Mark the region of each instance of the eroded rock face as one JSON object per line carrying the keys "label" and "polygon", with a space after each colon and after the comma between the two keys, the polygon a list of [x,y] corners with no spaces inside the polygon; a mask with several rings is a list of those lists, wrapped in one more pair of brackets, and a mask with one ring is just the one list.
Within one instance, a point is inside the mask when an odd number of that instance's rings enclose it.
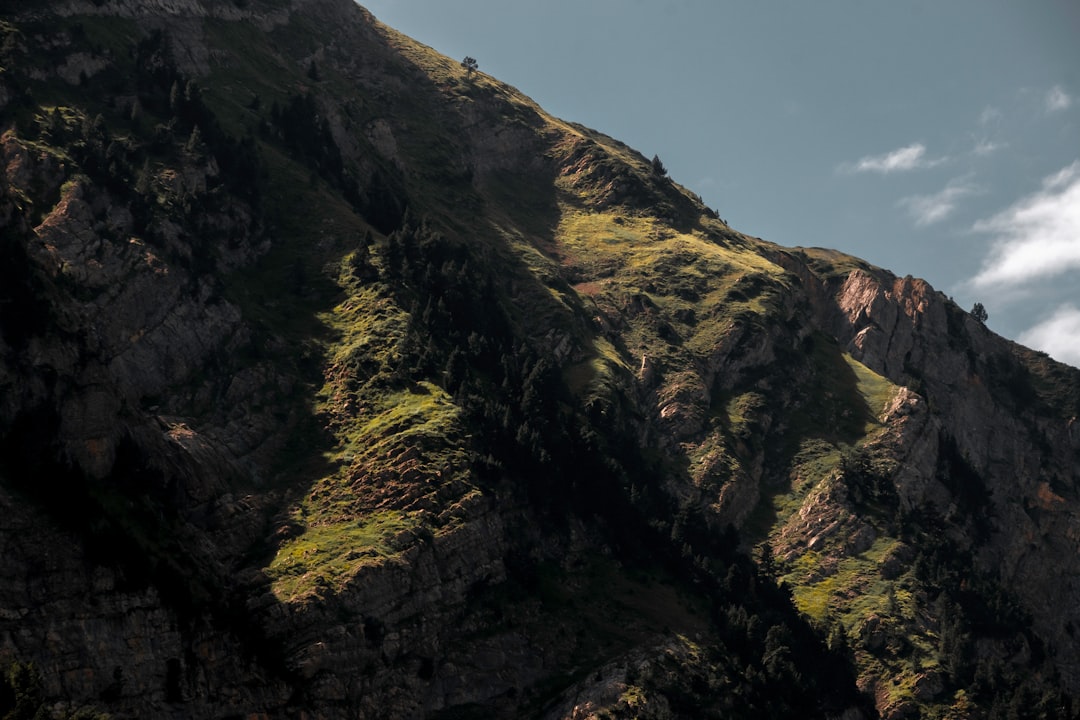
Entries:
{"label": "eroded rock face", "polygon": [[[214,717],[224,704],[242,708],[279,706],[287,700],[286,686],[253,663],[235,633],[213,626],[210,615],[226,611],[231,599],[221,596],[234,556],[260,539],[272,493],[236,500],[230,487],[254,456],[252,445],[230,449],[214,437],[223,419],[219,407],[193,418],[190,394],[218,382],[194,377],[215,355],[235,350],[245,331],[238,309],[182,266],[183,255],[190,254],[190,234],[170,248],[136,229],[130,209],[82,176],[71,176],[63,158],[34,148],[9,132],[3,136],[2,150],[5,262],[14,262],[34,301],[17,291],[4,311],[4,342],[0,342],[0,419],[4,433],[0,584],[0,659],[33,659],[37,662],[46,695],[121,708],[137,702],[145,711],[169,717],[184,702],[188,717]],[[235,405],[250,410],[264,383],[233,396]],[[142,528],[133,540],[116,526],[123,521]],[[149,514],[146,509],[167,500],[168,518]],[[235,688],[247,684],[253,688],[243,700],[235,697]],[[285,429],[279,421],[258,445]],[[148,564],[139,555],[148,550],[159,559]],[[252,238],[246,226],[235,236]],[[202,581],[215,588],[209,597]]]}
{"label": "eroded rock face", "polygon": [[[162,717],[218,718],[224,706],[236,709],[281,707],[288,701],[288,688],[257,665],[244,659],[252,656],[231,630],[224,632],[203,618],[178,610],[178,598],[162,596],[169,591],[147,586],[134,567],[117,571],[107,554],[120,550],[103,544],[88,548],[72,530],[56,527],[57,519],[34,511],[25,499],[0,488],[0,659],[34,659],[46,697],[67,698],[70,711],[90,705],[118,708],[135,707]],[[236,694],[236,687],[246,687],[243,697]]]}
{"label": "eroded rock face", "polygon": [[964,537],[962,542],[978,546],[977,571],[998,579],[1032,615],[1037,633],[1052,646],[1057,667],[1071,688],[1080,688],[1080,645],[1069,629],[1077,622],[1065,608],[1076,608],[1080,599],[1080,544],[1074,527],[1080,526],[1080,503],[1076,482],[1080,447],[1069,420],[1021,406],[1013,390],[994,381],[1002,374],[1027,376],[1012,343],[994,335],[924,282],[908,278],[887,280],[854,270],[836,291],[835,315],[827,321],[841,342],[847,343],[854,357],[895,382],[919,387],[919,394],[904,387],[884,414],[888,432],[878,443],[888,448],[900,462],[893,479],[904,502],[912,507],[927,504],[947,514],[955,509],[956,498],[935,478],[935,466],[944,452],[939,438],[950,438],[960,456],[974,468],[990,500],[979,510],[992,528],[986,540]]}
{"label": "eroded rock face", "polygon": [[543,653],[515,631],[489,633],[480,641],[462,641],[462,635],[480,631],[468,617],[467,598],[479,582],[497,584],[505,580],[504,556],[507,549],[503,519],[490,511],[460,528],[413,547],[391,562],[375,564],[358,572],[345,589],[331,595],[283,606],[267,594],[248,603],[269,629],[272,638],[286,648],[288,665],[308,690],[307,705],[336,716],[359,712],[362,716],[403,718],[423,716],[449,705],[484,701],[535,681],[542,671]]}
{"label": "eroded rock face", "polygon": [[886,431],[874,444],[890,453],[898,463],[892,479],[904,508],[910,510],[928,504],[943,512],[949,507],[950,499],[947,490],[935,479],[936,461],[940,451],[941,424],[931,413],[924,398],[906,387],[901,387],[881,416]]}

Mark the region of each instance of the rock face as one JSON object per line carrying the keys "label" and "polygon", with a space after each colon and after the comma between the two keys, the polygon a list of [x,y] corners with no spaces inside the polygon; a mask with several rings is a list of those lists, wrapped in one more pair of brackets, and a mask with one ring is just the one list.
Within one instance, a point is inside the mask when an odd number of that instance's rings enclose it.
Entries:
{"label": "rock face", "polygon": [[[54,519],[32,512],[23,499],[5,493],[0,500],[4,515],[0,544],[3,555],[3,654],[33,660],[42,679],[46,697],[74,700],[76,704],[139,708],[139,712],[175,717],[219,717],[225,708],[274,707],[283,703],[289,689],[260,668],[242,660],[249,653],[235,637],[194,618],[181,618],[161,594],[169,590],[133,586],[132,579],[101,564],[101,559],[89,556],[75,535],[54,528]],[[246,687],[242,697],[237,695],[239,687]]]}
{"label": "rock face", "polygon": [[990,574],[1015,593],[1031,616],[1039,636],[1050,645],[1058,668],[1071,689],[1080,687],[1080,648],[1072,637],[1071,622],[1059,609],[1076,604],[1080,569],[1075,551],[1066,549],[1076,538],[1077,509],[1073,499],[1079,446],[1074,432],[1075,416],[1046,416],[1022,383],[1004,384],[1000,378],[1026,378],[1030,371],[1016,355],[1016,348],[958,309],[924,282],[907,278],[894,280],[890,284],[858,271],[851,273],[836,294],[837,317],[833,320],[839,342],[846,342],[856,358],[897,383],[916,384],[935,408],[924,421],[923,400],[906,387],[887,412],[887,424],[897,426],[895,443],[903,459],[894,481],[904,501],[913,506],[928,504],[948,513],[957,496],[934,480],[933,464],[943,451],[932,435],[946,435],[974,470],[990,500],[978,511],[989,520],[988,536],[978,545],[976,571]]}
{"label": "rock face", "polygon": [[[996,336],[929,286],[823,250],[780,248],[733,231],[635,152],[606,136],[553,119],[514,90],[399,36],[348,0],[98,2],[67,0],[5,8],[0,82],[0,544],[0,669],[33,666],[38,702],[56,712],[104,711],[119,717],[683,717],[751,713],[849,718],[966,711],[965,701],[1058,703],[1062,717],[1080,688],[1078,511],[1080,373]],[[12,673],[0,688],[0,715],[13,701]]]}

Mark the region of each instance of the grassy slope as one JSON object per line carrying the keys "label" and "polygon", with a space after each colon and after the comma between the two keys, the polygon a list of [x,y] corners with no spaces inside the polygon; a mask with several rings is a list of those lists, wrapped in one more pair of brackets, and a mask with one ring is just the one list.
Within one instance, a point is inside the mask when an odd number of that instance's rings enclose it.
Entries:
{"label": "grassy slope", "polygon": [[[564,368],[564,378],[582,408],[591,400],[626,392],[643,353],[667,368],[693,364],[721,340],[729,323],[759,316],[764,325],[781,306],[791,280],[756,251],[752,243],[701,212],[680,230],[626,205],[606,203],[605,178],[578,177],[564,169],[555,181],[555,218],[550,205],[529,206],[505,189],[519,179],[511,177],[488,189],[479,201],[484,214],[447,217],[448,226],[505,259],[521,281],[514,308],[528,307],[528,313],[517,315],[523,337],[554,331],[570,334],[587,354]],[[311,482],[311,490],[293,507],[292,518],[307,531],[283,543],[268,568],[278,597],[289,602],[341,589],[370,563],[393,561],[423,531],[450,532],[454,524],[441,525],[428,513],[409,508],[419,478],[452,491],[438,501],[443,505],[476,490],[470,483],[460,413],[453,398],[435,384],[386,390],[372,380],[358,387],[348,365],[360,355],[379,366],[377,373],[391,374],[408,318],[379,284],[360,284],[336,268],[339,302],[316,315],[328,330],[323,351],[328,363],[327,382],[315,398],[317,412],[327,417],[337,442],[324,451],[332,472]],[[543,611],[537,616],[519,606],[532,633],[572,637],[570,665],[588,669],[663,631],[697,632],[706,625],[660,574],[660,584],[629,576],[599,558],[574,571],[552,566],[539,575]],[[635,181],[659,193],[676,193],[672,208],[687,198],[667,180],[651,177],[646,160],[618,143],[542,115],[529,100],[479,74],[466,80],[457,65],[388,31],[392,46],[454,102],[475,103],[473,96],[495,95],[501,112],[543,118],[535,130],[540,138],[558,138],[566,150],[586,141],[600,148],[592,150],[621,174],[627,166]],[[675,332],[688,339],[683,346],[673,345],[652,322],[632,320],[619,334],[584,332],[582,318],[595,310],[614,316],[626,297],[644,294],[661,317],[682,319]],[[455,143],[439,120],[445,109],[426,107],[427,123],[399,143],[403,156],[420,167],[438,165],[445,146]],[[439,217],[461,192],[421,173],[413,177],[413,194],[426,212]],[[289,229],[294,241],[315,223],[305,219]],[[572,672],[552,687],[580,678]],[[599,595],[607,599],[603,608],[592,599]],[[560,146],[552,149],[558,166]],[[465,191],[465,202],[479,202]]]}
{"label": "grassy slope", "polygon": [[[529,324],[576,333],[590,355],[567,367],[564,378],[582,404],[624,391],[643,354],[667,370],[695,365],[723,340],[733,322],[773,323],[793,282],[750,241],[702,213],[682,231],[631,206],[605,203],[607,188],[588,165],[564,171],[556,182],[557,215],[552,233],[549,206],[528,207],[503,184],[484,198],[490,223],[451,218],[459,231],[516,256],[517,263],[538,279],[549,295],[526,317]],[[327,452],[337,470],[319,481],[292,513],[309,531],[283,545],[269,567],[279,598],[290,600],[342,586],[367,564],[392,560],[427,520],[356,484],[398,469],[381,465],[383,459],[420,447],[417,466],[446,465],[464,471],[455,404],[438,386],[427,385],[421,393],[405,390],[382,396],[362,395],[351,400],[366,407],[363,415],[335,424],[337,445]],[[815,352],[817,386],[806,413],[794,419],[787,439],[794,464],[804,479],[799,487],[762,499],[777,530],[838,464],[842,449],[865,441],[878,428],[874,418],[892,391],[886,382],[836,350]],[[592,641],[576,646],[574,664],[588,667],[648,637],[641,630],[661,624],[686,630],[700,629],[700,623],[669,609],[668,589],[648,590],[608,568],[600,572],[551,569],[542,575],[540,590],[548,609],[542,617]],[[808,570],[818,556],[808,552],[786,576],[800,608],[817,621],[833,620],[840,605],[840,621],[849,632],[886,602],[884,588],[865,584],[889,541],[885,538],[826,578],[812,581]],[[358,353],[379,357],[400,343],[405,319],[389,298],[372,287],[353,287],[339,276],[346,298],[323,318],[337,338],[324,349],[334,368]],[[540,113],[529,100],[479,74],[464,81],[456,64],[388,31],[394,49],[429,76],[432,85],[468,104],[484,90],[500,95],[505,110]],[[598,135],[544,116],[539,135],[561,137],[564,152],[582,142],[598,143],[597,156],[617,167],[628,167],[645,184],[668,182],[650,177],[644,158]],[[441,142],[452,142],[429,111],[430,122],[403,149],[418,164],[438,164]],[[613,606],[639,619],[611,625],[608,612],[580,614],[580,599],[593,596],[599,582]],[[670,320],[679,343],[650,318],[619,319],[628,298],[644,296],[654,315]],[[596,332],[582,338],[571,316],[595,310],[622,328],[616,333]],[[341,379],[331,374],[317,401],[320,411],[340,419]],[[422,176],[418,181],[427,211],[438,214],[450,191]],[[729,399],[724,426],[738,434],[747,401],[745,392]],[[839,419],[837,436],[818,439],[814,430]],[[873,590],[862,604],[846,605],[842,598]],[[439,446],[431,456],[424,439]]]}
{"label": "grassy slope", "polygon": [[[795,279],[767,259],[769,246],[731,231],[668,179],[654,177],[645,158],[603,135],[547,117],[533,102],[481,73],[467,77],[458,64],[387,29],[375,31],[388,45],[372,45],[369,62],[385,85],[367,89],[336,72],[333,60],[321,63],[318,81],[309,76],[304,62],[322,43],[318,29],[299,21],[269,36],[244,26],[208,21],[207,42],[225,51],[204,80],[206,98],[227,130],[238,136],[253,130],[271,107],[307,90],[346,109],[360,158],[376,154],[364,132],[377,107],[389,107],[390,121],[407,123],[410,131],[397,137],[414,210],[503,261],[521,293],[507,302],[524,338],[554,330],[571,336],[584,352],[563,368],[563,378],[580,408],[631,389],[644,355],[667,378],[700,366],[740,323],[767,330],[791,320],[790,298],[799,293]],[[458,402],[435,382],[404,383],[398,377],[410,316],[382,281],[358,282],[347,270],[358,236],[373,229],[333,188],[271,142],[261,138],[258,149],[266,167],[265,209],[273,249],[254,266],[229,277],[227,294],[249,318],[281,341],[297,366],[319,363],[294,401],[307,405],[316,421],[282,460],[280,483],[297,489],[286,512],[301,532],[281,543],[266,569],[282,602],[301,602],[340,590],[372,563],[393,562],[425,533],[452,532],[462,517],[423,510],[431,503],[447,508],[478,491],[471,474],[468,432]],[[745,529],[754,543],[775,541],[800,508],[835,485],[843,453],[874,440],[878,413],[896,389],[819,336],[807,358],[791,364],[809,381],[801,400],[771,441],[792,482],[768,489]],[[787,558],[779,570],[801,611],[824,628],[839,626],[852,638],[883,621],[901,626],[915,649],[904,654],[857,653],[863,671],[899,679],[891,693],[913,698],[915,677],[937,663],[933,634],[921,624],[909,576],[884,580],[878,568],[899,542],[880,521],[876,540],[859,553],[826,544]],[[697,630],[700,620],[671,608],[682,601],[666,584],[658,589],[602,563],[577,571],[552,570],[540,580],[553,619],[603,588],[613,606],[640,619],[618,626],[590,611],[575,614],[564,631],[611,638],[610,647],[584,658],[589,664],[624,650],[656,630],[665,614],[675,629]],[[551,184],[511,173],[481,189],[468,184],[460,173],[461,117],[530,127],[546,151]],[[742,438],[754,428],[755,417],[774,400],[759,386],[744,385],[716,395],[709,439],[688,450],[690,467],[713,452],[735,472],[750,460]],[[87,36],[121,56],[136,32],[131,24],[83,20]],[[816,271],[827,278],[864,265],[851,257],[815,249],[805,251]],[[283,298],[279,289],[298,273],[303,278],[298,296]],[[98,109],[91,98],[81,98],[88,116]],[[638,189],[627,197],[615,192],[622,185]],[[578,584],[572,592],[562,583],[569,577]]]}
{"label": "grassy slope", "polygon": [[[278,238],[273,250],[255,267],[230,281],[236,297],[251,317],[258,318],[293,342],[301,338],[326,362],[325,384],[311,397],[312,408],[332,432],[332,443],[321,448],[322,459],[307,465],[321,470],[313,477],[303,462],[289,465],[299,473],[289,484],[308,488],[287,513],[301,534],[282,543],[267,568],[279,600],[298,603],[345,588],[353,577],[373,563],[393,562],[425,533],[450,533],[464,518],[452,508],[477,490],[470,477],[469,443],[456,401],[435,383],[403,384],[394,378],[402,363],[409,316],[382,282],[358,282],[347,270],[354,236],[371,229],[319,181],[312,187],[308,172],[264,142],[260,149],[268,167],[270,221]],[[390,118],[408,117],[411,131],[398,139],[401,156],[418,171],[409,175],[415,212],[443,220],[451,231],[501,257],[514,256],[505,266],[517,269],[530,315],[519,317],[523,337],[544,326],[579,332],[573,302],[567,302],[559,268],[535,248],[550,208],[520,208],[518,194],[481,198],[430,170],[455,162],[446,155],[455,145],[453,104],[485,103],[494,95],[500,123],[505,113],[533,116],[541,112],[530,100],[480,74],[467,79],[458,65],[388,30],[379,30],[388,38],[389,53],[374,47],[369,61],[390,78],[430,88],[425,92],[396,94]],[[258,93],[264,111],[270,102],[286,103],[289,88],[366,107],[365,91],[336,74],[330,61],[320,65],[320,80],[314,83],[296,58],[308,55],[318,39],[301,23],[270,38],[246,30],[236,35],[228,24],[209,23],[209,38],[235,56],[217,65],[204,83],[221,117],[238,131],[258,121],[249,98]],[[623,651],[663,625],[692,631],[701,625],[670,609],[672,588],[644,589],[640,582],[610,577],[612,569],[593,571],[591,565],[564,578],[558,568],[544,574],[554,593],[547,602],[554,607],[574,605],[595,592],[600,576],[611,602],[643,614],[648,632],[636,620],[614,625],[591,615],[563,621],[567,634],[596,641],[574,645],[593,662]],[[594,386],[613,371],[626,372],[626,360],[602,337],[585,339],[598,353],[585,364],[598,372],[583,383]],[[298,262],[314,287],[300,307],[281,308],[274,291]],[[581,133],[547,116],[537,133]],[[485,210],[472,217],[453,210],[459,201]],[[433,88],[451,96],[449,101],[431,98]],[[569,576],[578,591],[560,589]],[[271,73],[264,57],[279,57]],[[359,132],[352,137],[361,147],[367,142]],[[434,513],[425,509],[433,504],[446,510]],[[507,192],[501,183],[492,192]],[[365,127],[362,114],[355,127]]]}

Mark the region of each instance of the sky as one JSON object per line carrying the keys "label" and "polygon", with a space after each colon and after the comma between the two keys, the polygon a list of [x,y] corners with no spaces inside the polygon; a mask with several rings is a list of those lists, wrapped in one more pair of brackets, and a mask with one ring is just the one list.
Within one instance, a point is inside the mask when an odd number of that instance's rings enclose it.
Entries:
{"label": "sky", "polygon": [[839,249],[902,275],[921,277],[968,309],[980,301],[988,312],[990,329],[1080,368],[1080,0],[578,0],[360,0],[381,21],[455,59],[473,56],[482,70],[526,93],[553,115],[597,129],[663,161],[672,178],[698,195],[736,230],[787,246],[818,246]]}

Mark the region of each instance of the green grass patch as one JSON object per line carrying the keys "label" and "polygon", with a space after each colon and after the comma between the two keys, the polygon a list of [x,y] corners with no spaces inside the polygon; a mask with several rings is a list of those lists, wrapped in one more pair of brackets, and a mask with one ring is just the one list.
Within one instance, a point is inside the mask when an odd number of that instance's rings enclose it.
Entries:
{"label": "green grass patch", "polygon": [[864,428],[864,434],[869,434],[881,428],[880,417],[884,411],[887,404],[892,400],[898,388],[895,384],[870,369],[847,353],[843,353],[843,359],[855,374],[857,390],[865,403],[868,415]]}
{"label": "green grass patch", "polygon": [[272,579],[272,592],[282,602],[293,603],[308,597],[340,592],[361,568],[384,562],[395,557],[416,542],[419,522],[415,516],[397,511],[384,511],[359,519],[308,527],[303,534],[282,544],[266,570],[267,575]]}
{"label": "green grass patch", "polygon": [[823,625],[830,619],[840,619],[847,630],[853,630],[860,621],[876,613],[888,614],[896,609],[889,607],[891,582],[881,579],[879,571],[879,562],[898,541],[886,536],[879,536],[866,552],[842,558],[835,567],[824,571],[822,562],[825,557],[814,551],[807,551],[797,558],[783,580],[791,585],[796,606],[813,620]]}
{"label": "green grass patch", "polygon": [[817,332],[810,339],[810,358],[814,375],[807,389],[807,398],[789,422],[789,446],[793,451],[804,437],[819,437],[834,444],[854,445],[860,442],[880,424],[878,417],[893,389],[892,385],[843,352],[834,339]]}
{"label": "green grass patch", "polygon": [[392,438],[395,443],[421,442],[426,439],[435,442],[439,442],[456,434],[460,410],[447,393],[441,388],[428,382],[421,382],[414,388],[388,395],[382,400],[382,410],[362,423],[351,438],[355,449],[364,449],[367,453],[383,439]]}
{"label": "green grass patch", "polygon": [[601,335],[593,338],[594,356],[568,367],[564,374],[564,380],[573,395],[582,399],[583,404],[595,398],[608,396],[620,388],[620,379],[634,372],[610,341]]}
{"label": "green grass patch", "polygon": [[861,675],[887,680],[887,690],[892,701],[914,700],[914,682],[921,673],[937,669],[940,664],[938,639],[927,627],[920,609],[925,600],[916,597],[910,589],[914,584],[910,570],[893,579],[883,579],[880,570],[881,562],[898,547],[900,540],[881,534],[867,551],[835,560],[835,554],[807,551],[793,561],[781,579],[791,587],[793,599],[798,609],[822,629],[841,626],[855,655]]}
{"label": "green grass patch", "polygon": [[840,461],[842,452],[832,444],[816,438],[807,438],[802,441],[791,463],[790,483],[763,495],[758,505],[748,519],[743,532],[748,539],[755,543],[770,536],[776,530],[784,526],[793,515],[798,512],[813,491],[818,488],[831,477]]}

